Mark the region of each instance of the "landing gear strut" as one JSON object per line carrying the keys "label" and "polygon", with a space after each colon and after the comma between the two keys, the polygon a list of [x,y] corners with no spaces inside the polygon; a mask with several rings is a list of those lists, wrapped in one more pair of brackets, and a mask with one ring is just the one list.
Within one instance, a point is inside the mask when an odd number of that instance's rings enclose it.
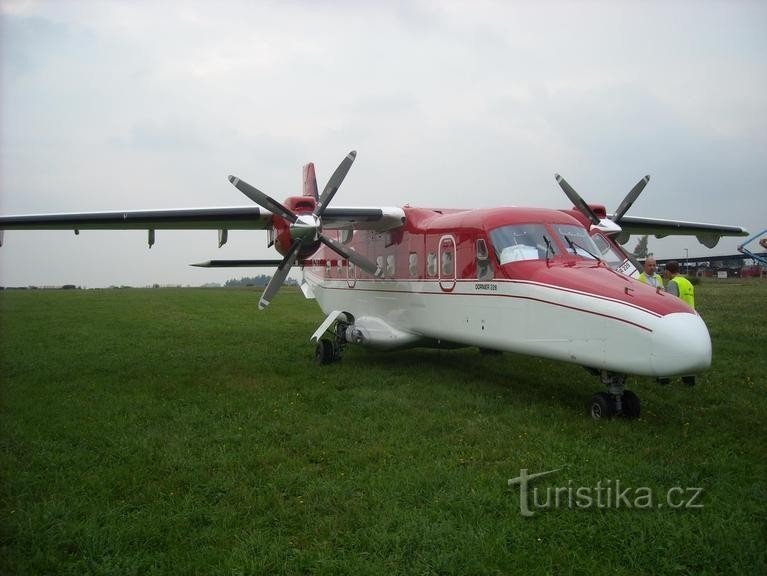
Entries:
{"label": "landing gear strut", "polygon": [[640,414],[640,402],[638,396],[630,390],[625,389],[625,375],[602,370],[600,374],[601,381],[607,386],[608,391],[595,394],[590,400],[588,406],[589,413],[594,420],[610,419],[617,415],[630,419],[638,418]]}

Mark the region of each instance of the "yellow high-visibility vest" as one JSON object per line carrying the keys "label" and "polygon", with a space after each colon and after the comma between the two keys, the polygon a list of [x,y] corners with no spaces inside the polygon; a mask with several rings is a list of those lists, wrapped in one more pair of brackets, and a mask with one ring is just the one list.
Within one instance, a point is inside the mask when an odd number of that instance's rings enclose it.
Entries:
{"label": "yellow high-visibility vest", "polygon": [[[653,275],[656,281],[657,287],[663,288],[664,284],[661,276],[657,273]],[[647,273],[643,272],[639,276],[639,281],[649,285]]]}
{"label": "yellow high-visibility vest", "polygon": [[670,282],[676,282],[679,293],[679,297],[692,308],[695,309],[694,294],[694,288],[691,282],[683,276],[678,275],[668,281]]}

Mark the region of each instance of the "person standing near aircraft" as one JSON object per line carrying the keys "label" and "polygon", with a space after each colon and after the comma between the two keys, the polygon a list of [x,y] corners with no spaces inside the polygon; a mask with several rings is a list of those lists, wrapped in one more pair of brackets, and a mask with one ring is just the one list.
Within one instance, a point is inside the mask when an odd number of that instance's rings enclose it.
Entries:
{"label": "person standing near aircraft", "polygon": [[655,258],[649,255],[645,260],[643,265],[644,269],[642,273],[639,276],[639,280],[644,283],[657,288],[664,288],[663,278],[656,272],[657,268],[657,264]]}
{"label": "person standing near aircraft", "polygon": [[[695,310],[694,293],[694,288],[692,284],[686,277],[679,275],[679,265],[677,261],[672,261],[667,264],[665,269],[666,283],[666,292],[675,295],[686,303]],[[695,385],[696,381],[695,376],[682,376],[683,383],[691,386]],[[662,383],[668,383],[669,379],[658,379]]]}
{"label": "person standing near aircraft", "polygon": [[694,294],[694,288],[692,284],[686,277],[679,275],[679,264],[675,261],[671,261],[666,266],[665,272],[666,278],[666,292],[670,293],[680,298],[692,308],[695,309]]}

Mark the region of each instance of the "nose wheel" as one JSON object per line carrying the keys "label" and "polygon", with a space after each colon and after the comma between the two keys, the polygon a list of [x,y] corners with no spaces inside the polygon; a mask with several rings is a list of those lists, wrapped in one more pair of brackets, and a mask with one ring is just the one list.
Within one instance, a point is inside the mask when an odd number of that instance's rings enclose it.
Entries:
{"label": "nose wheel", "polygon": [[594,394],[591,398],[587,407],[589,415],[595,420],[609,420],[616,416],[621,416],[628,419],[635,419],[639,417],[641,409],[640,401],[637,395],[632,391],[625,389],[625,375],[610,373],[603,370],[600,375],[603,383],[608,387],[608,391]]}

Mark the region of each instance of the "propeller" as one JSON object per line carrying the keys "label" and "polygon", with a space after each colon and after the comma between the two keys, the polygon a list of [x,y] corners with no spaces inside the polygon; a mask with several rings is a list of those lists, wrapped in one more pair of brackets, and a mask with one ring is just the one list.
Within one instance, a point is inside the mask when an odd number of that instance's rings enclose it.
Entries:
{"label": "propeller", "polygon": [[276,271],[263,293],[259,305],[259,310],[267,307],[281,286],[295,262],[304,244],[310,245],[318,240],[335,252],[370,274],[378,276],[383,272],[376,264],[352,249],[347,248],[322,233],[321,218],[349,171],[356,157],[356,151],[351,151],[341,162],[328,181],[320,196],[313,214],[304,214],[298,215],[282,204],[239,178],[230,175],[229,180],[234,186],[255,203],[290,222],[290,232],[293,242],[288,252],[278,266]]}
{"label": "propeller", "polygon": [[273,213],[278,214],[292,223],[296,222],[298,216],[279,202],[242,180],[234,176],[230,175],[228,178],[233,185],[245,195],[257,204]]}
{"label": "propeller", "polygon": [[594,225],[600,225],[600,219],[577,192],[573,189],[565,179],[558,174],[555,174],[555,177],[560,186],[571,201]]}
{"label": "propeller", "polygon": [[594,226],[600,226],[600,228],[608,233],[620,233],[621,231],[619,224],[620,221],[633,204],[649,182],[650,176],[646,175],[633,187],[622,201],[611,218],[601,220],[591,208],[563,177],[555,173],[555,177],[560,186],[576,208],[584,214]]}
{"label": "propeller", "polygon": [[278,266],[276,272],[272,277],[263,292],[259,304],[259,310],[262,310],[268,306],[276,293],[282,285],[289,272],[296,260],[302,243],[302,239],[296,239],[291,246],[290,250],[283,260]]}
{"label": "propeller", "polygon": [[360,254],[352,249],[347,249],[337,242],[320,233],[319,237],[320,241],[340,255],[367,272],[376,276],[380,275],[381,270],[376,265]]}
{"label": "propeller", "polygon": [[617,224],[631,207],[650,180],[650,175],[645,175],[632,189],[622,201],[613,215],[612,220]]}
{"label": "propeller", "polygon": [[341,162],[328,181],[319,198],[318,204],[314,214],[318,217],[321,217],[330,202],[348,173],[356,157],[356,151],[351,151]]}

